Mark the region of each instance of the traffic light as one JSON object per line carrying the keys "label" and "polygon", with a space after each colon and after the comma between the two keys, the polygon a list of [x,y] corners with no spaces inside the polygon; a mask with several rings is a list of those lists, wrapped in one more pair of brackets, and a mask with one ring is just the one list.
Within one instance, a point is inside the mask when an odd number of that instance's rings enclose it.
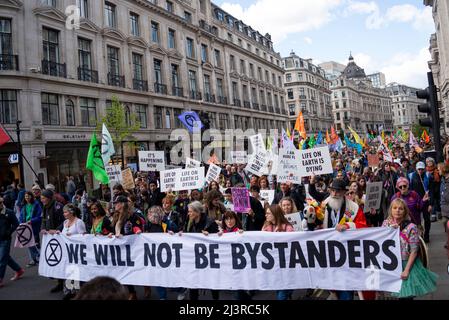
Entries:
{"label": "traffic light", "polygon": [[428,81],[429,85],[426,89],[417,91],[416,94],[419,99],[425,99],[426,103],[418,105],[419,112],[428,114],[429,117],[419,120],[419,124],[424,127],[428,127],[432,129],[431,131],[433,134],[436,154],[438,163],[443,161],[442,152],[440,130],[440,121],[438,105],[438,99],[437,94],[436,87],[434,83],[432,72],[428,72]]}

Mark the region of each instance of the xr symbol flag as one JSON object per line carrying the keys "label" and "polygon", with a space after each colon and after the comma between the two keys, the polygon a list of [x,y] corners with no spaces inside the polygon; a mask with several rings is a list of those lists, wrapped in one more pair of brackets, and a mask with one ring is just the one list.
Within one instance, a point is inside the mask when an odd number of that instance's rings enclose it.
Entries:
{"label": "xr symbol flag", "polygon": [[200,130],[205,125],[203,125],[199,116],[196,112],[192,111],[187,111],[178,116],[179,119],[189,131],[191,133],[193,133],[195,129],[196,130]]}

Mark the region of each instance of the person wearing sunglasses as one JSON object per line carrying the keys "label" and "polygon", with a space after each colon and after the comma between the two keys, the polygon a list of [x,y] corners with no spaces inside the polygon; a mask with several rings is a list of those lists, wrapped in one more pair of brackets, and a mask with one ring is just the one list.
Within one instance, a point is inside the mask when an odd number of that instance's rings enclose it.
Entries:
{"label": "person wearing sunglasses", "polygon": [[392,197],[391,201],[399,198],[400,199],[404,200],[408,207],[410,211],[410,216],[412,223],[416,224],[421,230],[421,224],[422,223],[421,214],[422,210],[427,207],[427,204],[429,200],[429,195],[426,193],[422,199],[418,193],[409,189],[409,182],[406,178],[402,177],[397,180],[396,187],[399,191]]}

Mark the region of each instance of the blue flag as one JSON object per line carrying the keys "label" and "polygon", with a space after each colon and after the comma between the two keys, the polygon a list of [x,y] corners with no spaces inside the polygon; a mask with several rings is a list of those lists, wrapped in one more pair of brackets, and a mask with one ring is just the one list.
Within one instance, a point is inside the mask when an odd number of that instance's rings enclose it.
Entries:
{"label": "blue flag", "polygon": [[323,136],[321,132],[321,130],[318,134],[317,140],[316,141],[316,145],[324,144],[323,143]]}
{"label": "blue flag", "polygon": [[178,116],[179,119],[189,131],[191,133],[193,133],[195,129],[196,130],[200,130],[204,126],[201,121],[199,116],[196,112],[192,111],[187,111],[182,113],[182,114]]}

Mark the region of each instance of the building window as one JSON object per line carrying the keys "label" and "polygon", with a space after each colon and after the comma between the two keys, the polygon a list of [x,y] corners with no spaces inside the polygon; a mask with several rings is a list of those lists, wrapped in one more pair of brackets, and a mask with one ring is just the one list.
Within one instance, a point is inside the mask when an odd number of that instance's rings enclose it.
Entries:
{"label": "building window", "polygon": [[42,111],[42,124],[45,125],[59,125],[59,111],[58,96],[54,94],[52,94],[42,93],[41,99]]}
{"label": "building window", "polygon": [[215,54],[215,66],[221,68],[221,58],[220,51],[216,49],[214,50]]}
{"label": "building window", "polygon": [[191,91],[193,92],[197,92],[196,72],[192,70],[189,70],[189,86]]}
{"label": "building window", "polygon": [[43,48],[44,60],[51,61],[49,62],[59,63],[59,45],[58,41],[59,35],[59,31],[54,30],[43,27]]}
{"label": "building window", "polygon": [[[0,19],[0,54],[9,55],[13,54],[12,53],[12,37],[11,24],[11,20],[7,19]],[[0,68],[3,68],[2,64],[1,66],[0,64]]]}
{"label": "building window", "polygon": [[232,55],[230,55],[230,64],[231,70],[235,71],[236,69],[235,61],[235,57]]}
{"label": "building window", "polygon": [[116,28],[117,27],[116,22],[117,22],[116,17],[116,6],[113,4],[109,2],[105,2],[104,14],[105,24],[108,27],[112,28]]}
{"label": "building window", "polygon": [[337,112],[336,115],[336,120],[339,121],[340,119],[340,113]]}
{"label": "building window", "polygon": [[143,65],[142,61],[143,59],[142,55],[134,53],[132,55],[133,65],[134,80],[143,80]]}
{"label": "building window", "polygon": [[211,93],[210,80],[210,76],[208,75],[204,75],[204,93],[208,96],[210,97]]}
{"label": "building window", "polygon": [[254,66],[251,62],[249,65],[250,73],[250,77],[253,78],[254,78]]}
{"label": "building window", "polygon": [[294,99],[293,89],[289,89],[287,90],[288,98],[289,99]]}
{"label": "building window", "polygon": [[75,107],[73,101],[70,99],[69,98],[66,102],[66,120],[67,126],[75,126]]}
{"label": "building window", "polygon": [[168,45],[169,49],[173,49],[177,46],[175,46],[176,42],[175,39],[175,34],[176,36],[175,30],[171,29],[169,29],[168,36]]}
{"label": "building window", "polygon": [[[237,82],[232,82],[232,91],[234,100],[240,100],[240,98],[238,88]],[[236,104],[235,101],[234,104]]]}
{"label": "building window", "polygon": [[190,12],[184,11],[184,17],[185,21],[189,22],[187,23],[192,23],[192,14]]}
{"label": "building window", "polygon": [[183,110],[181,109],[175,109],[177,108],[173,109],[174,113],[174,122],[175,128],[181,128],[183,126],[181,120],[180,122],[179,116],[182,114]]}
{"label": "building window", "polygon": [[292,81],[292,77],[291,74],[286,74],[286,82],[291,82]]}
{"label": "building window", "polygon": [[79,67],[86,70],[91,70],[92,68],[91,47],[91,41],[86,39],[78,38],[79,56]]}
{"label": "building window", "polygon": [[117,48],[108,46],[107,48],[108,56],[108,71],[111,75],[116,76],[120,75],[120,71],[119,54],[119,49]]}
{"label": "building window", "polygon": [[199,4],[201,13],[205,14],[206,12],[206,7],[205,0],[199,0]]}
{"label": "building window", "polygon": [[125,105],[124,109],[125,111],[125,121],[128,126],[131,126],[131,110],[129,106],[130,105]]}
{"label": "building window", "polygon": [[77,3],[76,3],[80,13],[80,17],[85,18],[89,18],[89,11],[88,4],[88,0],[77,0]]}
{"label": "building window", "polygon": [[152,42],[157,43],[159,43],[159,24],[155,22],[152,21],[151,24],[151,38]]}
{"label": "building window", "polygon": [[163,128],[162,115],[162,107],[157,107],[156,105],[154,113],[155,124],[155,128],[157,129],[161,129]]}
{"label": "building window", "polygon": [[294,116],[296,113],[296,108],[295,104],[289,104],[288,106],[289,110],[289,114],[290,116]]}
{"label": "building window", "polygon": [[41,0],[41,2],[40,0],[41,4],[49,6],[56,8],[56,0]]}
{"label": "building window", "polygon": [[240,73],[246,75],[246,68],[245,61],[241,59],[240,62]]}
{"label": "building window", "polygon": [[217,78],[217,95],[220,97],[224,97],[223,84],[223,80],[219,78]]}
{"label": "building window", "polygon": [[263,80],[262,73],[262,68],[260,67],[258,67],[258,73],[259,81],[262,81]]}
{"label": "building window", "polygon": [[179,86],[179,79],[178,70],[178,66],[172,63],[171,68],[172,85],[174,88],[178,88]]}
{"label": "building window", "polygon": [[224,130],[228,129],[229,122],[228,121],[228,116],[229,115],[220,113],[219,116],[219,124],[220,130]]}
{"label": "building window", "polygon": [[208,49],[207,45],[201,44],[201,59],[202,63],[204,63],[208,61],[208,55],[207,53]]}
{"label": "building window", "polygon": [[165,128],[170,129],[171,127],[171,115],[169,110],[167,108],[165,115]]}
{"label": "building window", "polygon": [[17,122],[17,94],[15,90],[0,90],[0,123],[12,124]]}
{"label": "building window", "polygon": [[170,1],[166,1],[166,10],[172,13],[174,12],[174,10],[173,3]]}
{"label": "building window", "polygon": [[97,123],[96,119],[96,104],[94,99],[86,98],[80,98],[81,121],[82,126],[84,126],[95,127]]}
{"label": "building window", "polygon": [[137,37],[140,36],[139,21],[139,15],[135,14],[136,13],[131,13],[130,15],[131,33],[132,35]]}
{"label": "building window", "polygon": [[190,38],[186,38],[187,52],[187,57],[193,59],[194,57],[194,40]]}
{"label": "building window", "polygon": [[162,61],[157,59],[154,59],[153,65],[154,63],[154,69],[155,83],[160,84],[162,84],[163,83],[162,78]]}
{"label": "building window", "polygon": [[233,37],[231,33],[228,33],[228,40],[231,42],[233,42]]}

